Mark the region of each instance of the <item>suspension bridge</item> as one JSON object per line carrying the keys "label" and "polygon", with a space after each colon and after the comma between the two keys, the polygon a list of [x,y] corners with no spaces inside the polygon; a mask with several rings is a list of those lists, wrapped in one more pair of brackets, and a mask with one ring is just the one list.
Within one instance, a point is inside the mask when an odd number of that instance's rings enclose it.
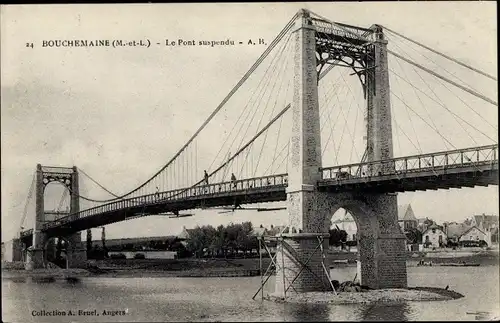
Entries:
{"label": "suspension bridge", "polygon": [[[279,252],[286,253],[292,268],[281,274],[286,277],[296,276],[290,284],[296,290],[318,290],[326,281],[316,278],[322,270],[316,262],[308,263],[311,256],[311,234],[328,232],[327,218],[340,206],[349,209],[358,223],[363,283],[374,288],[406,286],[406,270],[403,257],[404,243],[397,221],[397,193],[402,192],[498,185],[497,124],[484,114],[497,108],[496,93],[474,87],[468,75],[486,80],[496,92],[496,77],[384,26],[358,27],[332,21],[313,12],[301,9],[289,22],[205,121],[163,167],[141,184],[125,193],[114,193],[80,169],[37,165],[21,222],[20,238],[26,247],[32,246],[31,262],[37,267],[43,266],[43,248],[50,237],[65,237],[73,246],[75,267],[84,257],[79,231],[135,218],[168,213],[177,214],[185,210],[225,207],[237,208],[249,204],[288,201],[289,235]],[[45,210],[44,191],[51,182],[62,185],[66,188],[55,210]],[[100,190],[99,197],[88,195],[90,185]]]}

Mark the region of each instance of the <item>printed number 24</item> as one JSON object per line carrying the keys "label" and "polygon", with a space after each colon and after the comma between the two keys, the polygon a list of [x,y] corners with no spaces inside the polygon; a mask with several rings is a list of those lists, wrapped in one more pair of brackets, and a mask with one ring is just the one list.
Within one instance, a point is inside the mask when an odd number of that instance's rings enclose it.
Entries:
{"label": "printed number 24", "polygon": [[26,47],[33,48],[33,43],[26,43]]}

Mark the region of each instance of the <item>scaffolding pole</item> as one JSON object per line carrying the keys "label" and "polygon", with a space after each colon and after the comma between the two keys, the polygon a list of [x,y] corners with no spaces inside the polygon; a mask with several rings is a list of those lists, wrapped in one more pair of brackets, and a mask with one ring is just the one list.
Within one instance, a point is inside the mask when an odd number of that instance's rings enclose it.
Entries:
{"label": "scaffolding pole", "polygon": [[[261,291],[261,299],[264,300],[264,287],[267,282],[273,273],[272,267],[274,264],[274,272],[278,272],[277,258],[278,256],[277,251],[273,257],[266,243],[266,242],[274,240],[281,243],[281,266],[279,266],[283,276],[283,295],[286,300],[286,293],[291,288],[297,292],[293,284],[300,275],[304,269],[309,270],[315,277],[321,281],[321,278],[312,271],[308,264],[314,255],[319,250],[321,253],[321,259],[322,267],[327,278],[334,295],[338,295],[332,283],[331,278],[325,264],[326,255],[323,246],[324,238],[321,234],[317,236],[318,241],[318,245],[305,262],[301,261],[298,256],[295,256],[291,253],[294,258],[301,266],[299,271],[291,281],[288,287],[286,287],[286,283],[288,280],[285,275],[285,268],[284,255],[285,247],[288,246],[292,250],[294,249],[284,241],[285,236],[283,233],[278,236],[259,237],[259,255],[261,280],[261,284],[258,290],[251,299],[254,299]],[[262,274],[263,263],[262,252],[262,247],[264,247],[271,260],[269,265],[264,274]]]}
{"label": "scaffolding pole", "polygon": [[[261,287],[263,284],[263,280],[262,263],[262,243],[260,238],[258,239],[259,243],[259,255],[260,271],[261,283]],[[264,297],[264,290],[265,289],[261,288],[261,299],[265,298]]]}

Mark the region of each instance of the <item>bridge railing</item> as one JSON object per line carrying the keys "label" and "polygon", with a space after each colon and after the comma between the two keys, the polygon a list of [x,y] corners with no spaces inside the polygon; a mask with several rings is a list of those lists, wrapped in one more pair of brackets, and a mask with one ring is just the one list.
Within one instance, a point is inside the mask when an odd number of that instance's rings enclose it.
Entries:
{"label": "bridge railing", "polygon": [[160,204],[170,201],[174,201],[195,198],[205,198],[224,193],[241,192],[263,188],[267,188],[287,185],[287,174],[280,174],[232,181],[216,183],[205,185],[199,185],[194,187],[178,189],[164,192],[159,192],[138,197],[121,200],[81,211],[44,224],[43,228],[47,229],[67,224],[81,218],[118,210],[130,208],[138,206]]}
{"label": "bridge railing", "polygon": [[[485,165],[494,165],[498,163],[497,149],[498,145],[485,146],[426,154],[402,157],[387,160],[330,167],[322,169],[322,176],[323,180],[340,182],[349,179],[364,178],[368,181],[371,177],[391,175],[403,176],[410,173],[426,171],[437,172],[446,169],[465,167],[477,167]],[[205,198],[222,194],[234,192],[255,191],[261,188],[282,187],[287,186],[287,173],[267,176],[198,186],[155,193],[133,198],[121,200],[81,211],[44,224],[43,230],[67,224],[79,219],[120,209],[127,209],[143,205],[161,204],[170,201],[175,201],[187,199]],[[33,229],[21,232],[21,237],[29,236],[33,233]]]}
{"label": "bridge railing", "polygon": [[330,167],[322,169],[322,178],[325,180],[331,180],[340,181],[357,178],[369,178],[377,176],[390,175],[402,175],[415,172],[430,171],[439,171],[446,169],[465,167],[475,167],[482,165],[497,163],[498,159],[497,153],[498,147],[497,145],[486,146],[418,155],[401,157],[388,160],[377,161],[362,163]]}

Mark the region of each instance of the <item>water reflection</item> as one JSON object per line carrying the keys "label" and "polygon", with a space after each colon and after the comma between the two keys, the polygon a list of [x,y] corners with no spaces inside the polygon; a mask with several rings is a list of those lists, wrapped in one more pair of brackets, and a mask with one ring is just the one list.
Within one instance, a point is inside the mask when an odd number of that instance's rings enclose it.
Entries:
{"label": "water reflection", "polygon": [[405,302],[400,303],[396,303],[384,304],[380,303],[363,305],[358,308],[358,313],[360,320],[365,321],[408,321],[410,318],[411,310],[411,306]]}
{"label": "water reflection", "polygon": [[125,321],[129,322],[164,321],[304,321],[356,321],[461,320],[465,319],[474,320],[475,315],[466,315],[466,312],[491,312],[499,309],[500,300],[498,295],[499,285],[498,266],[482,267],[410,267],[408,285],[413,286],[447,286],[467,296],[457,300],[437,302],[413,302],[394,304],[383,303],[368,305],[355,304],[349,305],[319,304],[286,304],[251,299],[260,283],[260,277],[226,278],[83,278],[80,282],[73,284],[63,281],[39,284],[27,281],[23,283],[2,280],[2,317],[4,321],[15,322],[68,322],[68,317],[33,317],[32,310],[68,310],[72,309],[95,310],[128,310],[127,315],[110,317],[106,316],[90,317],[80,316],[73,318],[80,322],[94,322]]}
{"label": "water reflection", "polygon": [[313,321],[320,322],[324,322],[329,321],[329,309],[327,304],[285,304],[285,310],[289,317],[290,321],[309,322]]}

